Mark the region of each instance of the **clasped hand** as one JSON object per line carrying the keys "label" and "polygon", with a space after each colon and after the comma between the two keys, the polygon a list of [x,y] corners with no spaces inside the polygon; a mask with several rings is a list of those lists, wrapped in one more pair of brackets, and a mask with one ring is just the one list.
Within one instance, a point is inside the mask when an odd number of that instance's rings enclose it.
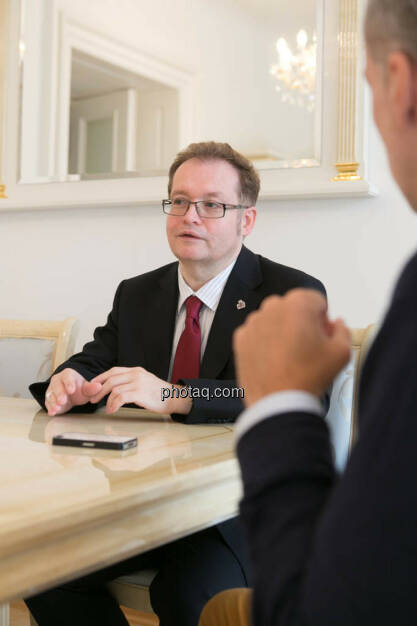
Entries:
{"label": "clasped hand", "polygon": [[327,301],[320,293],[309,289],[295,289],[282,296],[272,296],[264,300],[259,310],[249,315],[244,324],[234,333],[234,347],[238,381],[245,390],[245,403],[248,407],[258,400],[274,392],[289,390],[302,390],[320,396],[327,390],[333,379],[348,361],[350,356],[350,332],[341,319],[330,320],[327,313]]}
{"label": "clasped hand", "polygon": [[161,388],[170,388],[171,384],[157,377],[141,367],[114,367],[88,381],[80,374],[71,368],[67,368],[52,377],[46,394],[45,405],[49,415],[53,416],[68,412],[73,406],[82,405],[88,402],[97,403],[105,396],[109,395],[106,405],[106,413],[113,413],[126,403],[133,403],[143,408],[160,413],[188,413],[191,407],[191,401],[187,399],[173,398],[163,401],[161,395]]}

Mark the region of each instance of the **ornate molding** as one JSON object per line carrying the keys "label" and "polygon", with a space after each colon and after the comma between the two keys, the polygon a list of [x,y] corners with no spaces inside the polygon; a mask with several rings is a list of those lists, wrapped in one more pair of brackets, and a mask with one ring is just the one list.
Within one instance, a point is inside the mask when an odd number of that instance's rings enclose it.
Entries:
{"label": "ornate molding", "polygon": [[338,44],[338,132],[337,161],[335,166],[339,174],[331,180],[336,181],[351,181],[362,179],[358,174],[359,164],[356,153],[357,109],[357,77],[358,41],[358,0],[340,0],[340,4]]}
{"label": "ornate molding", "polygon": [[4,1],[0,3],[0,199],[7,199],[5,192],[6,187],[3,183],[5,151],[4,139],[5,129],[5,114],[6,88],[7,65],[9,38],[9,3]]}

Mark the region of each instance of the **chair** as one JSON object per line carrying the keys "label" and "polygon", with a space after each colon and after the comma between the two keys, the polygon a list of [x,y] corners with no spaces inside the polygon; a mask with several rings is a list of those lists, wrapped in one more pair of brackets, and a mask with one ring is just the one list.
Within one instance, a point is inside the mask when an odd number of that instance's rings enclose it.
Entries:
{"label": "chair", "polygon": [[351,329],[352,339],[352,354],[349,363],[338,375],[333,383],[330,401],[330,405],[326,420],[329,425],[335,458],[335,466],[339,471],[343,471],[350,453],[358,437],[357,410],[359,382],[359,374],[375,331],[375,325],[373,324],[363,329]]}
{"label": "chair", "polygon": [[141,621],[135,621],[136,626],[156,626],[160,623],[157,617],[153,612],[150,600],[149,589],[151,583],[153,579],[157,574],[157,570],[144,570],[130,575],[123,576],[108,584],[109,589],[120,605],[140,612],[146,614]]}
{"label": "chair", "polygon": [[31,382],[45,380],[73,351],[77,327],[75,318],[70,317],[62,321],[35,321],[0,319],[0,396],[31,398],[28,387]]}
{"label": "chair", "polygon": [[[121,577],[115,581],[110,582],[108,587],[121,606],[138,611],[145,615],[141,615],[139,619],[135,615],[134,626],[158,626],[159,622],[158,618],[153,612],[150,602],[149,591],[149,587],[157,572],[156,570],[144,570],[134,574]],[[39,626],[34,618],[30,613],[30,626]],[[0,626],[8,626],[8,622],[0,623]]]}
{"label": "chair", "polygon": [[[62,321],[35,321],[0,319],[0,396],[15,397],[31,397],[28,388],[29,383],[46,379],[55,369],[72,354],[77,330],[77,324],[74,317],[69,317]],[[9,626],[9,604],[0,606],[0,626]],[[18,367],[12,367],[16,362]],[[19,360],[19,353],[23,356]]]}

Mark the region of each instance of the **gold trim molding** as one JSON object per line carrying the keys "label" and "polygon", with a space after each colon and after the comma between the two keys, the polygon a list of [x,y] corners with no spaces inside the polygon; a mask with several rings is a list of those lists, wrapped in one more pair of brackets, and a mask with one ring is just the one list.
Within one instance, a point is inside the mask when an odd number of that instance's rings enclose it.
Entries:
{"label": "gold trim molding", "polygon": [[338,171],[338,176],[331,179],[334,181],[348,181],[361,180],[361,176],[358,175],[358,171],[359,163],[357,162],[350,163],[336,163],[335,166]]}
{"label": "gold trim molding", "polygon": [[331,179],[336,182],[350,180],[362,180],[358,174],[359,165],[356,156],[357,106],[357,66],[358,44],[358,0],[340,0],[339,9],[338,64],[338,140],[336,168],[339,174]]}
{"label": "gold trim molding", "polygon": [[5,118],[6,84],[7,65],[9,38],[8,34],[9,18],[9,3],[4,0],[0,0],[0,199],[6,199],[7,197],[5,193],[6,187],[2,182],[5,179],[3,178],[5,153],[4,146]]}

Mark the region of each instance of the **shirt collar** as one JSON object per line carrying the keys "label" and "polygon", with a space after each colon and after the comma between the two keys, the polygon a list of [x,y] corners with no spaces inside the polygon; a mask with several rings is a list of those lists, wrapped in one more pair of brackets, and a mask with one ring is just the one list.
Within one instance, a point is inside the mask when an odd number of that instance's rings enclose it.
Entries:
{"label": "shirt collar", "polygon": [[195,295],[203,302],[203,304],[215,312],[219,303],[224,287],[237,259],[209,281],[203,285],[200,289],[195,292],[190,287],[185,281],[181,273],[179,264],[178,267],[178,277],[179,297],[178,301],[177,314],[179,313],[186,299],[190,296]]}

